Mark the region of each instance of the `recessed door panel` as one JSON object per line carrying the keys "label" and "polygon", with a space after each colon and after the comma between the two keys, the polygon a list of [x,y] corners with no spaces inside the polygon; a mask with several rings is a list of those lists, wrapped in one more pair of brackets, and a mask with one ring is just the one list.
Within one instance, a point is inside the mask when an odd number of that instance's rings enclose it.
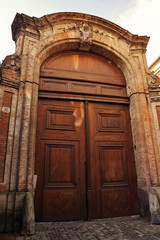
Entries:
{"label": "recessed door panel", "polygon": [[98,147],[97,151],[99,152],[99,158],[101,182],[101,188],[104,188],[108,186],[112,186],[120,184],[120,185],[124,184],[122,183],[127,184],[128,178],[127,166],[126,161],[126,157],[125,146],[123,145],[119,145],[115,143],[113,146],[111,142],[110,144],[103,143],[99,144],[98,142],[97,146]]}
{"label": "recessed door panel", "polygon": [[[101,218],[123,216],[132,215],[137,213],[136,179],[133,154],[129,117],[128,106],[112,104],[94,103],[88,103],[89,125],[89,143],[90,151],[88,180],[88,184],[90,188],[88,193],[89,205],[89,218]],[[96,204],[91,203],[94,195]]]}
{"label": "recessed door panel", "polygon": [[85,173],[85,144],[84,103],[80,102],[69,101],[39,100],[39,109],[37,133],[36,164],[36,172],[38,176],[36,194],[36,216],[37,220],[48,221],[76,220],[85,218],[86,211]]}

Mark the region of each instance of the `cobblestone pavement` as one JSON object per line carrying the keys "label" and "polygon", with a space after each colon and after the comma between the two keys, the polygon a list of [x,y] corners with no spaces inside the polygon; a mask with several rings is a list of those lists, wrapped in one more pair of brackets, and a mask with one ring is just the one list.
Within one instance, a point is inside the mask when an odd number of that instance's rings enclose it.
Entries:
{"label": "cobblestone pavement", "polygon": [[15,240],[106,240],[104,239],[111,240],[155,240],[160,239],[160,225],[153,225],[143,219],[136,217],[127,217],[125,218],[117,218],[102,220],[97,220],[85,222],[78,222],[60,223],[36,224],[36,234],[30,237],[16,236]]}

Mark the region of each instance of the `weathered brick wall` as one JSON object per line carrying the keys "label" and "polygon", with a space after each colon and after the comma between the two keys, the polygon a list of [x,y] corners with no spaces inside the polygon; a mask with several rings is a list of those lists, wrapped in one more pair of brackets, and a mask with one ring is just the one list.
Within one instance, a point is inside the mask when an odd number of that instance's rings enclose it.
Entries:
{"label": "weathered brick wall", "polygon": [[3,95],[3,99],[0,116],[0,182],[3,182],[4,180],[5,161],[6,151],[8,136],[9,123],[10,117],[10,112],[12,100],[12,93],[8,92],[5,91]]}

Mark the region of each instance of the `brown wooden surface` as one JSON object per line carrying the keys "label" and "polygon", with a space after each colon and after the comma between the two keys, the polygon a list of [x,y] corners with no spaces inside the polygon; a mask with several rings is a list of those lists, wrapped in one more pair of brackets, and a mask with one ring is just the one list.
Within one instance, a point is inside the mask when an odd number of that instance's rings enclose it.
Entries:
{"label": "brown wooden surface", "polygon": [[36,152],[36,173],[38,176],[36,194],[36,214],[37,220],[48,221],[71,220],[85,219],[85,178],[84,174],[85,150],[84,113],[84,105],[82,102],[66,101],[41,100],[40,99],[38,109],[37,145]]}
{"label": "brown wooden surface", "polygon": [[[37,138],[37,150],[36,154],[37,160],[37,166],[36,166],[38,177],[36,197],[36,210],[37,220],[48,221],[72,220],[85,219],[86,213],[90,219],[131,215],[137,213],[136,178],[129,120],[128,106],[112,104],[95,103],[89,102],[87,106],[86,116],[84,112],[84,102],[47,100],[39,100],[39,110]],[[84,165],[87,158],[85,150],[87,142],[84,140],[88,138],[88,152],[87,173]],[[85,117],[88,121],[89,131],[85,131]],[[85,183],[85,174],[88,180],[87,187]],[[88,204],[86,201],[86,190],[87,192]],[[87,203],[88,209],[85,208]],[[38,209],[42,209],[42,215],[40,210]]]}
{"label": "brown wooden surface", "polygon": [[40,89],[45,90],[59,92],[81,93],[84,94],[100,95],[113,96],[119,96],[126,97],[126,90],[125,88],[121,86],[117,86],[102,84],[93,83],[89,83],[77,81],[74,80],[74,81],[63,79],[59,79],[53,78],[55,79],[45,78],[41,78],[40,85]]}
{"label": "brown wooden surface", "polygon": [[132,215],[137,213],[136,177],[131,138],[131,132],[129,118],[128,106],[112,104],[94,103],[88,104],[89,120],[90,155],[89,163],[89,176],[88,183],[89,187],[88,192],[89,219]]}
{"label": "brown wooden surface", "polygon": [[66,98],[67,94],[69,100],[70,96],[73,100],[72,94],[76,99],[80,97],[87,100],[87,98],[101,100],[110,102],[119,102],[128,103],[128,100],[126,90],[126,83],[124,77],[122,73],[112,62],[97,55],[89,53],[79,52],[74,51],[70,52],[65,52],[54,55],[48,58],[43,62],[40,73],[40,86],[39,84],[40,96],[44,96],[45,95],[51,97],[60,95],[60,98]]}
{"label": "brown wooden surface", "polygon": [[76,80],[74,79],[104,83],[125,86],[126,84],[124,77],[121,71],[109,60],[103,58],[97,55],[88,53],[72,51],[73,52],[65,52],[54,55],[46,59],[43,63],[41,67],[41,69],[40,76],[44,76],[72,79]]}
{"label": "brown wooden surface", "polygon": [[129,100],[128,97],[123,97],[107,96],[97,95],[99,96],[83,94],[68,93],[58,92],[59,93],[55,92],[54,91],[54,95],[52,91],[40,91],[39,93],[39,97],[42,98],[55,99],[74,100],[87,101],[91,101],[111,103],[116,103],[129,104]]}
{"label": "brown wooden surface", "polygon": [[96,95],[98,94],[105,95],[122,96],[126,96],[126,83],[124,77],[122,73],[112,62],[108,60],[93,54],[86,53],[80,52],[64,52],[46,59],[42,65],[40,73],[40,90],[45,90],[54,91],[82,93],[92,94]]}
{"label": "brown wooden surface", "polygon": [[128,102],[125,85],[126,85],[124,77],[120,70],[111,62],[93,54],[78,52],[64,52],[50,57],[42,64],[40,76],[40,87],[38,113],[37,140],[35,174],[38,175],[35,204],[36,210],[36,219],[39,221],[57,221],[66,220],[91,219],[137,214],[137,205],[136,176],[134,162],[131,131],[128,105],[123,104]]}

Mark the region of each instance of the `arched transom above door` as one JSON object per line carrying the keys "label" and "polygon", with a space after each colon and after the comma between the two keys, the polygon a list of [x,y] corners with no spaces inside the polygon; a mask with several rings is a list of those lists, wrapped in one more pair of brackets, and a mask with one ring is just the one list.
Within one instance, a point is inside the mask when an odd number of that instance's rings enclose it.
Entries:
{"label": "arched transom above door", "polygon": [[98,97],[103,96],[114,96],[114,98],[123,98],[124,101],[127,101],[126,88],[126,83],[123,75],[120,69],[116,66],[110,60],[103,58],[98,55],[91,53],[72,51],[66,51],[57,55],[47,58],[43,63],[41,67],[40,76],[40,91],[47,91],[62,92],[78,94],[86,94],[92,96],[94,95]]}

